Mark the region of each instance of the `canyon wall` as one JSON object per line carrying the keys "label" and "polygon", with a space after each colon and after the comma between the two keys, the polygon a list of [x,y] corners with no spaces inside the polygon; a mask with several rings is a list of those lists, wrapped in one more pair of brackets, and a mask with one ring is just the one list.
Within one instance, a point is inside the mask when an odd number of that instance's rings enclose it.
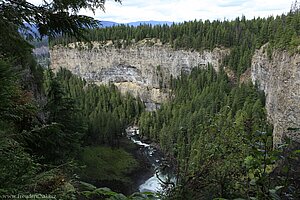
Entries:
{"label": "canyon wall", "polygon": [[263,46],[263,47],[256,51],[252,59],[251,76],[252,82],[258,86],[258,88],[264,91],[266,96],[266,108],[269,120],[274,126],[274,145],[282,143],[285,137],[291,138],[297,141],[300,141],[300,132],[295,129],[300,128],[300,54],[292,54],[287,51],[273,51],[271,58],[267,54],[267,44]]}
{"label": "canyon wall", "polygon": [[[170,91],[169,87],[171,78],[180,76],[183,73],[188,73],[196,66],[206,67],[210,62],[217,71],[224,57],[229,54],[229,49],[216,48],[212,51],[205,51],[201,52],[180,50],[175,50],[155,39],[145,39],[133,45],[125,46],[121,44],[115,44],[111,41],[101,43],[95,42],[90,45],[79,43],[72,43],[67,46],[55,46],[50,50],[51,62],[51,66],[55,71],[61,67],[68,68],[71,72],[91,82],[98,84],[107,84],[112,83],[116,85],[122,93],[128,92],[133,95],[142,99],[148,110],[154,110],[158,108],[161,103],[167,101],[170,97]],[[265,92],[266,98],[266,107],[268,119],[274,126],[274,144],[278,144],[282,143],[284,138],[287,137],[300,141],[300,134],[297,128],[300,128],[300,54],[295,54],[291,55],[288,51],[274,51],[271,58],[267,55],[267,44],[256,51],[252,59],[252,64],[251,71],[247,70],[245,77],[241,76],[241,78],[246,79],[251,76],[252,82]]]}
{"label": "canyon wall", "polygon": [[55,46],[50,50],[51,62],[51,68],[56,70],[62,67],[69,69],[73,73],[82,77],[91,82],[98,84],[106,84],[113,83],[124,93],[128,92],[141,99],[147,106],[148,110],[154,110],[161,103],[166,101],[170,96],[169,86],[171,77],[178,77],[182,73],[188,73],[196,66],[206,67],[210,62],[217,71],[224,57],[229,53],[228,49],[217,48],[212,51],[204,51],[201,53],[195,51],[175,50],[167,45],[163,45],[159,40],[153,39],[145,39],[132,45],[125,46],[121,43],[115,44],[111,41],[100,43],[95,41],[91,45],[80,43],[70,43],[67,47],[61,46]]}

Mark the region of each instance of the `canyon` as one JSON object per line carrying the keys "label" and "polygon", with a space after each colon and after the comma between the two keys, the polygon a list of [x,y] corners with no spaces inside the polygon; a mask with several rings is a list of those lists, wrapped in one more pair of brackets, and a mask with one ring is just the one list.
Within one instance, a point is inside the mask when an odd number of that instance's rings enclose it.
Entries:
{"label": "canyon", "polygon": [[118,47],[122,40],[119,44],[115,44],[111,41],[101,43],[97,42],[92,42],[92,46],[81,43],[71,43],[66,47],[60,45],[54,47],[50,50],[51,60],[51,69],[57,70],[61,67],[67,68],[73,73],[87,80],[96,84],[108,84],[112,83],[116,85],[122,93],[129,93],[136,97],[139,97],[145,104],[148,110],[152,111],[158,108],[160,104],[170,99],[170,80],[181,75],[183,73],[189,73],[195,67],[206,67],[210,62],[217,71],[225,56],[229,54],[229,50],[222,48],[216,48],[212,51],[204,51],[201,53],[195,51],[177,50],[172,49],[170,45],[164,45],[157,39],[145,39],[132,45]]}
{"label": "canyon", "polygon": [[[117,43],[112,41],[100,42],[93,42],[88,45],[80,42],[67,44],[67,46],[57,45],[50,49],[51,65],[51,69],[57,70],[61,67],[67,68],[68,70],[92,83],[99,84],[115,84],[122,93],[129,93],[141,99],[145,104],[149,112],[158,109],[161,103],[165,102],[171,99],[172,95],[170,88],[170,80],[175,77],[179,76],[183,73],[190,73],[194,67],[200,67],[204,68],[211,63],[217,72],[224,58],[230,53],[230,50],[225,48],[216,48],[211,51],[206,50],[202,52],[182,50],[175,50],[169,45],[163,44],[157,39],[145,39],[134,44],[128,45],[124,45],[124,40]],[[267,44],[256,50],[252,59],[251,67],[246,78],[256,84],[258,88],[264,92],[266,96],[266,109],[269,121],[274,127],[274,144],[281,144],[286,136],[300,142],[300,134],[298,130],[300,123],[300,54],[292,54],[286,51],[273,51],[271,58],[266,53]]]}

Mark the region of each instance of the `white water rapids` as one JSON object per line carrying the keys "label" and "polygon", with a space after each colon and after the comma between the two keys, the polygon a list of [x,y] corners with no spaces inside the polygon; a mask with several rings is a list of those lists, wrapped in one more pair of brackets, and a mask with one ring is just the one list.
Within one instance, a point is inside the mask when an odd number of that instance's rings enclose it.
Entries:
{"label": "white water rapids", "polygon": [[142,142],[139,136],[139,132],[138,127],[128,127],[126,130],[127,135],[129,139],[133,141],[134,143],[139,145],[141,149],[141,151],[145,152],[146,156],[159,176],[159,178],[157,176],[155,172],[154,172],[153,176],[152,176],[139,186],[139,191],[142,192],[152,192],[154,193],[161,192],[163,189],[161,181],[158,179],[162,179],[165,183],[166,181],[170,182],[170,180],[175,184],[176,180],[172,174],[167,172],[164,173],[160,166],[161,166],[162,163],[164,159],[161,155],[156,148],[149,144]]}

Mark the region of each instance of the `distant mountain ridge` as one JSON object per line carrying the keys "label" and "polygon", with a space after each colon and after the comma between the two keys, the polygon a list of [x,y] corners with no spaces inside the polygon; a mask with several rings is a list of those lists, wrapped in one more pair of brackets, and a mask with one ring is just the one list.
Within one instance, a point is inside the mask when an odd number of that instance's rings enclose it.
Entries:
{"label": "distant mountain ridge", "polygon": [[120,23],[109,21],[100,21],[100,23],[101,27],[106,28],[104,27],[109,27],[116,26],[122,24],[123,24],[131,26],[137,26],[145,24],[154,25],[163,25],[165,24],[169,26],[173,24],[173,22],[167,21],[157,21],[151,20],[149,21],[140,21],[125,23]]}
{"label": "distant mountain ridge", "polygon": [[173,22],[165,21],[157,21],[151,20],[149,21],[140,21],[127,23],[128,25],[137,26],[145,24],[158,25],[165,25],[163,24],[169,25],[169,26],[173,24]]}
{"label": "distant mountain ridge", "polygon": [[105,28],[106,27],[110,27],[118,25],[118,23],[110,21],[99,21],[100,28],[101,27]]}
{"label": "distant mountain ridge", "polygon": [[[165,21],[157,21],[152,20],[148,21],[140,21],[125,23],[119,23],[111,21],[99,21],[100,28],[101,27],[103,28],[115,26],[123,24],[136,27],[137,26],[146,24],[150,24],[154,26],[155,25],[162,25],[167,24],[169,26],[173,24],[173,22]],[[25,23],[24,23],[26,27],[28,27],[33,33],[37,34],[38,38],[40,36],[38,30],[36,26],[31,24]]]}

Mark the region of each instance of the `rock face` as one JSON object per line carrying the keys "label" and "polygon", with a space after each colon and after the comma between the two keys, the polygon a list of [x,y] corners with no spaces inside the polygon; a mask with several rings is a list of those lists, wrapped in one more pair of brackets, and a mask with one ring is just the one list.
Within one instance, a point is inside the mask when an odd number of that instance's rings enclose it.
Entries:
{"label": "rock face", "polygon": [[[205,51],[201,53],[181,50],[173,50],[169,45],[162,45],[159,40],[151,39],[146,39],[137,43],[124,47],[123,43],[115,44],[111,41],[100,43],[93,42],[89,47],[87,44],[75,43],[69,44],[68,47],[58,46],[53,47],[50,51],[51,63],[51,67],[56,71],[60,66],[65,68],[89,81],[99,84],[105,84],[112,83],[116,85],[122,93],[128,92],[137,97],[140,97],[149,110],[154,110],[163,102],[169,99],[170,95],[170,91],[169,86],[171,78],[179,76],[183,73],[188,73],[196,66],[205,67],[210,63],[218,70],[223,58],[229,54],[229,50],[225,49],[217,48],[212,51]],[[240,79],[241,83],[247,81],[251,74],[252,82],[265,92],[266,96],[266,108],[268,116],[268,120],[274,125],[274,144],[280,144],[286,136],[287,137],[300,141],[300,131],[291,130],[291,128],[300,128],[300,54],[291,55],[285,51],[274,51],[271,59],[269,59],[266,49],[268,45],[264,45],[262,48],[256,51],[252,59],[252,65],[251,70],[247,71]]]}
{"label": "rock face", "polygon": [[81,43],[69,44],[68,47],[58,46],[53,47],[50,51],[51,63],[51,67],[55,70],[61,67],[67,68],[73,73],[98,84],[104,84],[113,83],[124,93],[129,92],[135,96],[139,96],[145,103],[150,111],[156,109],[157,105],[167,100],[169,97],[170,89],[169,91],[170,78],[179,76],[182,73],[189,73],[195,67],[200,66],[204,67],[211,63],[217,71],[222,60],[229,52],[229,50],[217,48],[212,51],[205,51],[201,53],[181,50],[173,50],[169,45],[162,45],[160,41],[155,39],[146,39],[142,41],[126,47],[115,44],[111,41],[103,43],[98,43],[94,42],[90,46]]}
{"label": "rock face", "polygon": [[291,128],[300,128],[300,55],[298,54],[291,55],[286,51],[274,51],[270,60],[266,52],[267,45],[264,45],[261,49],[257,50],[252,60],[251,77],[253,83],[257,84],[258,87],[265,92],[266,98],[266,108],[269,120],[274,126],[274,131],[273,133],[275,146],[281,143],[286,136],[300,142],[300,132],[295,130],[291,130]]}
{"label": "rock face", "polygon": [[48,67],[50,62],[49,53],[49,47],[45,45],[41,46],[37,48],[34,48],[33,51],[33,55],[35,56],[37,63],[41,65],[42,67],[46,68]]}

